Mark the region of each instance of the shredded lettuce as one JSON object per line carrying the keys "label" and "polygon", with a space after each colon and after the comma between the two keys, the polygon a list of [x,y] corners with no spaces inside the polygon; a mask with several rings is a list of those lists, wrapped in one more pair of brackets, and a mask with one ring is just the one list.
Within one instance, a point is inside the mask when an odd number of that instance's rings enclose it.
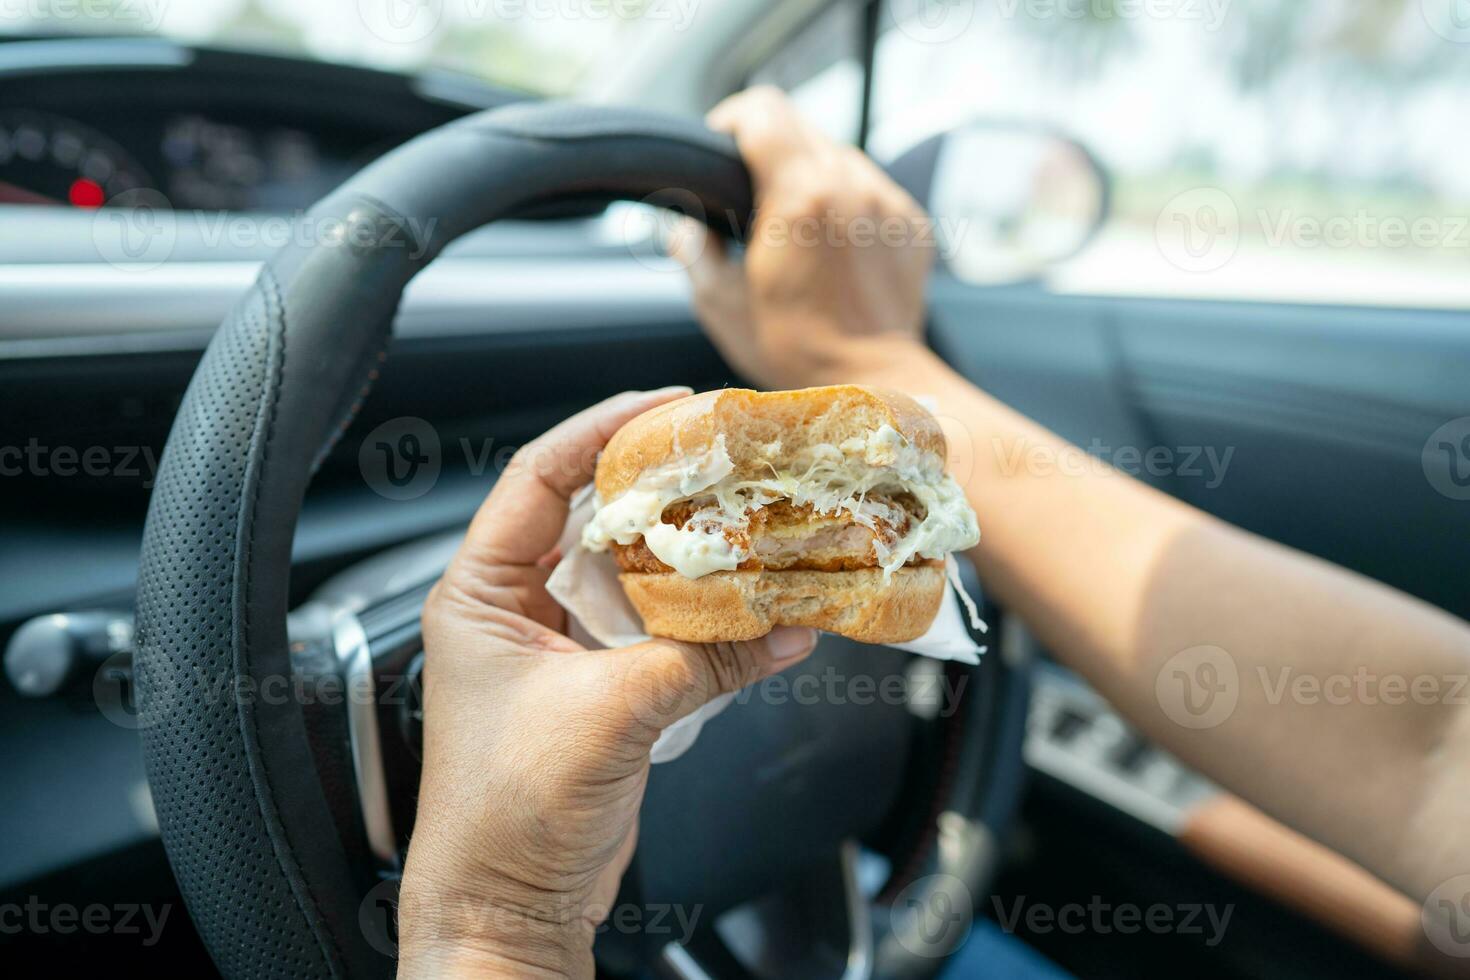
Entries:
{"label": "shredded lettuce", "polygon": [[[916,557],[934,560],[974,546],[980,538],[975,516],[958,484],[943,471],[943,460],[912,445],[887,424],[863,438],[811,446],[781,467],[767,460],[768,476],[736,479],[722,437],[710,453],[689,462],[650,473],[638,485],[600,508],[583,533],[583,544],[592,550],[604,550],[612,540],[630,545],[641,533],[660,560],[691,577],[736,565],[746,557],[737,547],[711,554],[712,529],[745,530],[754,511],[783,499],[825,515],[845,514],[852,522],[876,530],[878,520],[900,525],[889,505],[869,495],[910,494],[923,509],[902,536],[889,544],[875,534],[875,555],[887,576]],[[670,503],[693,500],[699,508],[677,538],[664,532],[656,550],[647,535]],[[768,457],[779,457],[780,444],[764,447]]]}

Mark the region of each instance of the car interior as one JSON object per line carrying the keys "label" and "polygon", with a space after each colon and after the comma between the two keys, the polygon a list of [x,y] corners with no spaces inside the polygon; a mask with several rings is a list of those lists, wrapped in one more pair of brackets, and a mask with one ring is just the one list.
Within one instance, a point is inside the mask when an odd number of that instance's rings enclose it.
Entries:
{"label": "car interior", "polygon": [[[97,9],[53,3],[0,8],[0,455],[6,501],[0,533],[0,743],[12,774],[0,817],[0,947],[23,976],[298,975],[290,921],[227,950],[212,942],[240,912],[282,900],[258,850],[284,833],[332,898],[350,976],[394,973],[394,890],[413,825],[422,726],[420,609],[513,450],[594,401],[630,388],[747,386],[700,331],[684,273],[663,248],[675,210],[738,240],[755,205],[734,145],[699,122],[715,102],[753,84],[777,85],[830,134],[865,149],[937,219],[942,256],[928,295],[927,342],[969,380],[1103,460],[1223,519],[1470,618],[1463,567],[1470,497],[1428,476],[1444,425],[1470,415],[1470,180],[1464,171],[1470,31],[1416,0],[1356,5],[1278,0],[1138,5],[918,0],[656,0],[630,5],[461,3],[120,2]],[[737,699],[680,759],[654,767],[620,901],[641,914],[598,934],[598,971],[609,978],[938,977],[974,929],[1001,929],[1077,977],[1402,977],[1447,972],[1420,925],[1420,904],[1208,781],[1135,732],[965,569],[988,627],[979,666],[943,663],[829,636],[795,673],[829,696]],[[202,698],[228,675],[149,672],[190,710],[151,718],[135,701],[134,616],[173,629],[159,642],[208,651],[247,629],[308,694],[259,701],[267,733],[256,748]],[[244,805],[230,767],[247,748],[279,761],[287,806],[274,816]],[[268,326],[288,317],[331,383],[294,377]],[[253,594],[233,596],[221,543],[246,540]],[[280,430],[252,438],[252,390],[280,399]],[[327,247],[391,215],[393,243]],[[846,678],[903,679],[904,699],[863,696]],[[1168,925],[1123,927],[1110,910],[1159,908]],[[159,819],[191,825],[189,846],[164,854]],[[168,593],[169,573],[198,585]]]}

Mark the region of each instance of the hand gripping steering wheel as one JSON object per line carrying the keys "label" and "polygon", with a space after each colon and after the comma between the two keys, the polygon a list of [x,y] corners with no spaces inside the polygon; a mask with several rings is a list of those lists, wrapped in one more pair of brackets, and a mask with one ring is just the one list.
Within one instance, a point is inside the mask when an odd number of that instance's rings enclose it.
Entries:
{"label": "hand gripping steering wheel", "polygon": [[[287,641],[291,546],[306,487],[315,469],[347,429],[378,373],[405,284],[453,239],[490,221],[575,199],[642,199],[687,210],[728,235],[745,230],[752,208],[751,183],[731,140],[689,122],[653,114],[541,103],[491,110],[434,130],[381,158],[315,206],[305,220],[342,229],[333,241],[289,244],[271,259],[209,344],[174,422],[150,503],[138,587],[135,667],[145,762],[163,841],[193,921],[223,974],[233,979],[391,976],[395,963],[360,925],[364,898],[385,866],[382,842],[363,819],[364,801],[384,796],[383,777],[366,766],[355,720],[266,693],[293,676],[342,673],[341,649],[314,661],[310,646]],[[910,719],[890,729],[899,774],[888,784],[862,773],[874,813],[849,820],[872,830],[901,794]],[[740,789],[755,800],[761,786]]]}

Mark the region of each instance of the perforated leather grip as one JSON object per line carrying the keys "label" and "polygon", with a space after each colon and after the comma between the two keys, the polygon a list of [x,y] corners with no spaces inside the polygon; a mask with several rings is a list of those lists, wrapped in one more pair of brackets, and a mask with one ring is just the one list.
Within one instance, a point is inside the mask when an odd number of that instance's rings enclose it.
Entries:
{"label": "perforated leather grip", "polygon": [[752,211],[749,180],[730,140],[689,122],[657,115],[569,105],[537,104],[484,112],[426,134],[379,160],[310,210],[304,234],[272,259],[212,340],[185,396],[163,456],[145,529],[138,594],[136,671],[146,766],[164,843],[194,922],[226,977],[391,976],[394,962],[371,947],[358,924],[364,884],[357,853],[338,834],[322,783],[315,767],[298,699],[278,696],[289,671],[285,627],[292,537],[310,474],[349,424],[376,376],[401,294],[408,281],[456,236],[497,218],[566,198],[645,199],[687,209],[722,231],[740,231]]}

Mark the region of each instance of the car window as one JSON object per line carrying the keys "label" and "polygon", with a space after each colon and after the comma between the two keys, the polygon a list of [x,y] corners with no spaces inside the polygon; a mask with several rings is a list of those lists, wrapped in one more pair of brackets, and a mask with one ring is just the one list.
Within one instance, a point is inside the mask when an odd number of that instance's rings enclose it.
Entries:
{"label": "car window", "polygon": [[861,12],[858,4],[839,2],[827,7],[790,37],[748,77],[747,85],[770,84],[782,89],[789,95],[801,113],[833,138],[846,142],[856,142],[859,132],[864,82],[861,54],[862,44]]}
{"label": "car window", "polygon": [[1055,291],[1462,308],[1470,304],[1470,129],[1461,122],[1470,99],[1470,23],[1461,0],[1386,0],[1351,4],[1325,0],[887,0],[875,63],[870,149],[882,160],[929,134],[976,117],[1056,126],[1083,141],[1113,177],[1113,215],[1091,247],[1049,277]]}
{"label": "car window", "polygon": [[698,5],[675,0],[300,0],[6,0],[0,3],[0,41],[7,36],[149,35],[214,46],[262,50],[399,71],[435,68],[468,73],[502,85],[539,94],[563,95],[586,83],[603,56],[641,28],[685,30]]}

